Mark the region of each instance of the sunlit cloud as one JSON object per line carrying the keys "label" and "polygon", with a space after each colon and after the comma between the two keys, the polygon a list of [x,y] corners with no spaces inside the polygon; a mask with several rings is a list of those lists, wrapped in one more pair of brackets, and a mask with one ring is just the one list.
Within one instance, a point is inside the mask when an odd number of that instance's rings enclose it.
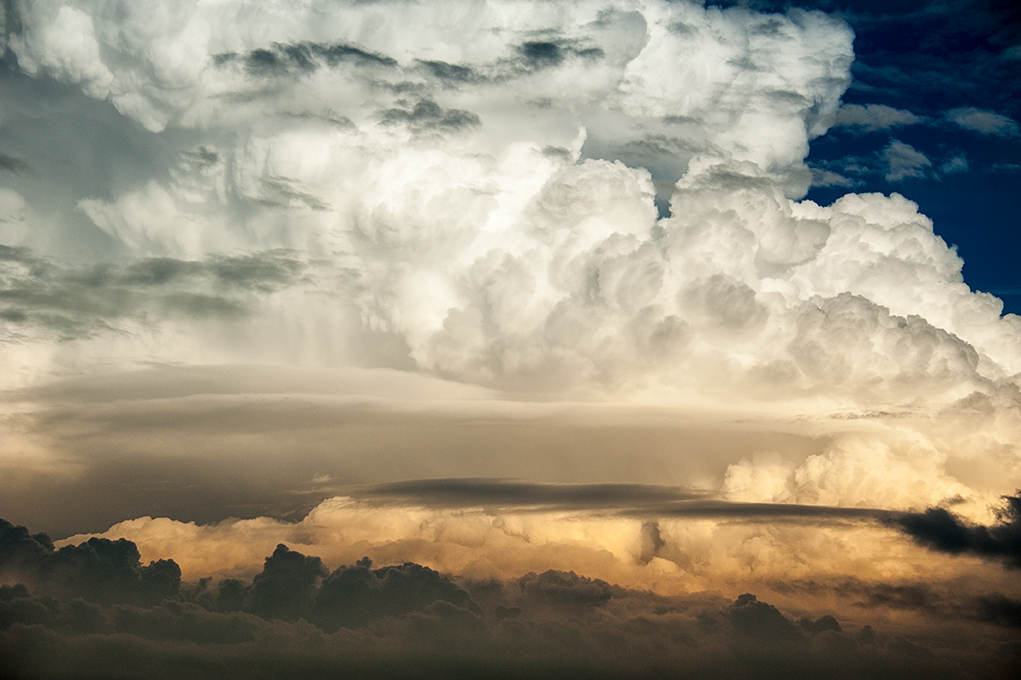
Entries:
{"label": "sunlit cloud", "polygon": [[[0,513],[42,575],[19,591],[7,575],[2,603],[77,595],[44,574],[88,540],[119,556],[135,586],[121,600],[103,600],[82,635],[137,634],[124,607],[239,630],[239,645],[280,635],[315,659],[309,640],[328,634],[344,649],[392,639],[413,658],[445,636],[487,640],[504,660],[519,606],[522,640],[571,612],[594,616],[563,635],[614,635],[671,607],[675,637],[707,651],[703,668],[718,667],[718,651],[777,643],[802,650],[813,669],[827,647],[899,659],[898,634],[938,651],[924,616],[964,622],[970,640],[1014,626],[1019,592],[1010,583],[1016,513],[1000,504],[1021,486],[1021,319],[965,281],[963,260],[913,200],[899,194],[854,193],[874,177],[907,192],[914,183],[962,177],[981,161],[970,149],[932,151],[915,133],[1017,138],[1016,121],[989,109],[849,103],[855,34],[841,16],[793,8],[781,14],[666,1],[319,2],[277,7],[240,0],[130,4],[48,0],[5,4],[0,95]],[[355,575],[391,609],[390,583],[409,578],[437,598],[349,622],[334,604]],[[810,145],[831,131],[853,141],[880,139],[875,149],[808,163]],[[294,575],[297,595],[272,599],[278,574]],[[54,631],[75,616],[69,603],[46,615]],[[822,188],[844,193],[827,205],[807,198]],[[18,524],[59,537],[55,547]],[[554,644],[538,661],[564,653]]]}

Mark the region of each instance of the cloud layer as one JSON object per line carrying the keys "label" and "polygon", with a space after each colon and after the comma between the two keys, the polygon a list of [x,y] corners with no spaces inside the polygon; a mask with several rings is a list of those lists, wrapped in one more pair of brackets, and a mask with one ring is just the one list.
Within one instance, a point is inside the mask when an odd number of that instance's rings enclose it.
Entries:
{"label": "cloud layer", "polygon": [[[866,619],[884,609],[911,609],[910,593],[923,593],[925,614],[956,621],[956,641],[949,642],[897,623],[863,624],[804,609],[793,616],[747,592],[733,599],[712,593],[668,597],[624,588],[568,571],[548,570],[511,579],[457,579],[414,563],[378,568],[367,557],[331,570],[319,559],[278,544],[251,580],[205,578],[185,585],[173,560],[141,566],[133,543],[96,538],[55,552],[47,537],[2,521],[0,525],[0,568],[6,578],[15,572],[32,585],[0,585],[0,641],[6,673],[47,677],[69,672],[107,674],[140,673],[169,678],[185,670],[194,677],[217,677],[241,671],[275,675],[297,667],[315,674],[353,668],[370,677],[399,673],[414,677],[454,676],[563,677],[563,673],[609,677],[654,677],[665,672],[684,677],[737,677],[770,669],[795,677],[813,677],[822,672],[842,677],[962,677],[975,670],[987,677],[1006,677],[1017,655],[1005,645],[1011,629],[1020,625],[1017,602],[1001,595],[974,598],[967,607],[940,609],[941,597],[930,589],[857,581],[833,587],[813,586],[844,596],[868,598]],[[808,591],[805,583],[785,586]]]}

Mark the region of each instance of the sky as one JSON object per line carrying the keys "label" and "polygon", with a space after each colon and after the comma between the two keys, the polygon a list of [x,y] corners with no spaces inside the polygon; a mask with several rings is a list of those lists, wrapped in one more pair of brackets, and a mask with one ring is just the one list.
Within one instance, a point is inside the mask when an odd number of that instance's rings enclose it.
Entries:
{"label": "sky", "polygon": [[1016,188],[1021,170],[1021,21],[1011,2],[699,2],[656,0],[373,2],[9,0],[0,11],[0,649],[9,677],[192,677],[329,675],[341,668],[379,677],[662,677],[1010,677],[1021,663],[1021,278]]}

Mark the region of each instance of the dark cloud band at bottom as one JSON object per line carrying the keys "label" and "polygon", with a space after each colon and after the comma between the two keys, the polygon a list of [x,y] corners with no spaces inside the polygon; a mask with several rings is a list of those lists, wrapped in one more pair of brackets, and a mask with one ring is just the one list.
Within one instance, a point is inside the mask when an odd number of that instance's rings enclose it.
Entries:
{"label": "dark cloud band at bottom", "polygon": [[579,511],[586,510],[622,515],[656,517],[728,518],[754,521],[812,519],[882,520],[890,521],[901,515],[895,511],[876,508],[843,507],[778,503],[737,502],[715,499],[706,491],[659,485],[635,484],[570,484],[536,483],[504,479],[445,478],[404,481],[342,490],[345,494],[364,502],[383,504],[405,504],[436,508],[456,508],[479,507],[497,510]]}
{"label": "dark cloud band at bottom", "polygon": [[[953,625],[953,640],[937,627],[907,636],[868,625],[849,625],[828,612],[795,618],[748,592],[733,599],[711,594],[665,596],[630,590],[571,572],[553,570],[500,581],[458,579],[412,563],[375,569],[367,558],[329,572],[319,559],[279,545],[252,581],[224,580],[182,584],[171,560],[142,567],[132,542],[97,539],[56,551],[45,536],[5,523],[0,524],[0,570],[8,581],[14,570],[34,586],[0,585],[0,670],[9,678],[126,677],[258,678],[351,676],[367,677],[614,678],[740,678],[744,677],[833,678],[1006,678],[1021,659],[1021,650],[1010,632],[980,624]],[[999,609],[1016,602],[1000,596]]]}

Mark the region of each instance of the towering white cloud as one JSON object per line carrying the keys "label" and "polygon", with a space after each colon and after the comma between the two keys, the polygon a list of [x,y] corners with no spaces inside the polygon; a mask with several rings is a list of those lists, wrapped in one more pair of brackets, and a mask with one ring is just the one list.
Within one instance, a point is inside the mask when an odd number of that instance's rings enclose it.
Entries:
{"label": "towering white cloud", "polygon": [[[850,194],[827,207],[803,200],[813,175],[804,162],[811,141],[834,123],[879,128],[916,121],[908,111],[840,106],[853,58],[852,33],[842,21],[821,13],[792,10],[784,16],[655,0],[577,2],[309,2],[296,6],[236,1],[144,4],[56,0],[8,4],[5,40],[25,74],[77,85],[86,96],[109,102],[171,160],[138,177],[113,179],[76,200],[74,214],[105,234],[98,247],[125,260],[100,272],[84,264],[32,266],[34,254],[11,249],[5,312],[31,341],[78,368],[154,359],[184,363],[383,364],[530,395],[653,395],[650,399],[696,399],[763,408],[931,412],[986,400],[992,410],[1016,408],[1005,395],[1021,370],[1021,322],[991,296],[972,292],[961,278],[962,261],[911,202],[898,195]],[[748,471],[737,462],[726,479],[734,496],[831,503],[910,502],[872,472],[874,466],[914,476],[925,504],[964,491],[940,469],[928,474],[918,460],[944,465],[947,442],[911,444],[913,433],[837,446],[816,458]],[[4,243],[17,247],[42,199],[2,193]],[[891,182],[931,171],[928,158],[896,140],[884,151]],[[1009,422],[969,451],[1005,445]],[[992,125],[990,118],[959,111],[960,125]],[[57,321],[71,329],[57,351],[52,343]]]}
{"label": "towering white cloud", "polygon": [[[87,3],[28,3],[15,10],[22,29],[8,40],[24,71],[75,83],[154,131],[170,126],[200,129],[209,142],[182,156],[167,180],[153,179],[115,196],[83,199],[79,210],[137,255],[199,259],[213,253],[296,247],[335,262],[347,271],[342,284],[366,326],[401,336],[418,366],[476,382],[621,385],[632,381],[774,389],[786,394],[821,390],[901,398],[891,384],[930,379],[946,388],[1018,371],[1018,358],[992,300],[974,297],[962,286],[959,261],[908,203],[898,198],[850,197],[827,209],[798,201],[811,179],[803,163],[809,140],[834,120],[852,59],[850,30],[821,12],[772,15],[663,2],[554,4],[513,2],[445,4],[315,3],[285,13],[243,2],[125,7]],[[889,148],[890,172],[899,178],[918,172],[922,164],[902,145]],[[672,216],[658,217],[655,197],[670,200]]]}

